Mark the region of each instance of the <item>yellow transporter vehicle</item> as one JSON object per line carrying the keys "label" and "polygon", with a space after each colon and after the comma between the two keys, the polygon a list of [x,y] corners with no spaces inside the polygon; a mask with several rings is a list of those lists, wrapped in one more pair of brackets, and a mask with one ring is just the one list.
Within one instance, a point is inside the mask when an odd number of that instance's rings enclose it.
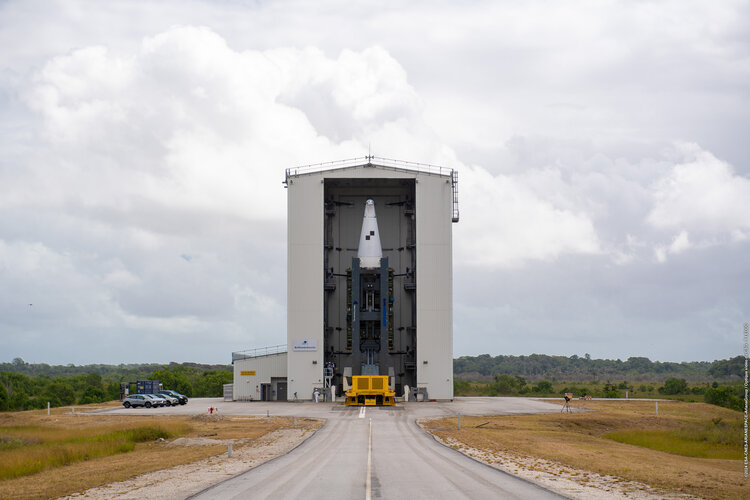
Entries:
{"label": "yellow transporter vehicle", "polygon": [[346,406],[391,406],[395,405],[395,392],[390,390],[388,384],[388,376],[352,376],[352,388],[346,392]]}

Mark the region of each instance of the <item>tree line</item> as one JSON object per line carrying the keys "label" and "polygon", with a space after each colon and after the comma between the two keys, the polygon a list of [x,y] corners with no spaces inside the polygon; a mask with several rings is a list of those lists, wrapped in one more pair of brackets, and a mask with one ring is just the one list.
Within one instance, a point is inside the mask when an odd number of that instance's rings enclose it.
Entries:
{"label": "tree line", "polygon": [[472,381],[454,378],[454,396],[520,396],[543,397],[560,397],[571,392],[574,398],[589,396],[596,398],[664,398],[691,401],[703,401],[707,403],[725,407],[738,411],[744,411],[744,385],[739,382],[705,382],[690,384],[683,378],[670,377],[661,384],[600,381],[576,382],[558,381],[554,383],[544,380],[530,383],[523,377],[500,373],[491,381]]}
{"label": "tree line", "polygon": [[142,380],[160,380],[164,388],[175,390],[189,397],[220,397],[223,393],[223,385],[232,382],[233,374],[231,365],[204,365],[193,363],[172,363],[168,365],[154,364],[62,366],[30,364],[16,357],[13,362],[0,364],[0,411],[39,409],[46,408],[48,402],[54,407],[104,402],[119,399],[121,383]]}
{"label": "tree line", "polygon": [[[592,359],[589,355],[564,357],[534,354],[527,356],[465,356],[454,359],[455,395],[540,395],[561,392],[587,393],[596,397],[621,397],[625,391],[645,397],[686,394],[704,395],[706,402],[729,407],[739,406],[741,399],[737,382],[744,378],[744,360],[742,356],[710,362],[687,362],[679,363],[652,361],[643,357],[631,357],[625,360]],[[46,408],[48,401],[52,407],[103,402],[120,398],[120,382],[134,382],[138,380],[160,380],[165,389],[172,389],[191,397],[221,397],[224,385],[233,381],[232,365],[211,365],[194,363],[93,365],[62,365],[32,364],[16,357],[11,363],[0,363],[0,411]],[[565,381],[565,387],[552,387],[560,380]],[[635,382],[610,383],[609,380],[630,380]],[[729,383],[719,385],[716,381]]]}
{"label": "tree line", "polygon": [[462,380],[491,381],[499,374],[517,375],[533,381],[542,380],[556,380],[579,381],[624,379],[642,381],[661,381],[671,377],[682,378],[692,382],[714,380],[724,381],[737,380],[744,377],[744,359],[741,355],[727,360],[684,362],[679,363],[652,361],[646,357],[631,357],[626,360],[592,359],[588,353],[581,357],[574,355],[569,357],[534,354],[526,356],[499,355],[494,357],[487,354],[476,356],[463,356],[455,359],[453,364],[455,377]]}

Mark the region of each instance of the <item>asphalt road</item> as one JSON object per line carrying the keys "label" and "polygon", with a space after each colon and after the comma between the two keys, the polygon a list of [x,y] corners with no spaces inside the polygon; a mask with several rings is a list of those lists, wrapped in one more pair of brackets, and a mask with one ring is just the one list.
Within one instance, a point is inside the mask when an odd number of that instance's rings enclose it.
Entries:
{"label": "asphalt road", "polygon": [[306,416],[326,419],[326,423],[317,433],[291,452],[236,477],[218,484],[193,497],[200,499],[367,499],[489,499],[510,498],[537,499],[561,497],[537,486],[482,464],[438,443],[415,423],[418,418],[479,414],[529,413],[559,411],[559,406],[523,398],[458,398],[452,403],[401,403],[396,407],[367,408],[345,407],[337,404],[236,402],[224,402],[218,399],[192,399],[188,405],[174,408],[146,409],[117,409],[102,411],[108,414],[193,414],[206,412],[212,407],[225,415],[239,415]]}

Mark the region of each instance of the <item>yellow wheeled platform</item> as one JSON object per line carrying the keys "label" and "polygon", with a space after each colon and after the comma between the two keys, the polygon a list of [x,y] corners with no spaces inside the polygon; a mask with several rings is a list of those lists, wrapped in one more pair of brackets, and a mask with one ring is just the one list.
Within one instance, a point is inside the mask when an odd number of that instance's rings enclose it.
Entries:
{"label": "yellow wheeled platform", "polygon": [[352,376],[352,389],[346,392],[346,405],[349,406],[391,406],[395,405],[395,392],[389,390],[388,383],[388,376]]}

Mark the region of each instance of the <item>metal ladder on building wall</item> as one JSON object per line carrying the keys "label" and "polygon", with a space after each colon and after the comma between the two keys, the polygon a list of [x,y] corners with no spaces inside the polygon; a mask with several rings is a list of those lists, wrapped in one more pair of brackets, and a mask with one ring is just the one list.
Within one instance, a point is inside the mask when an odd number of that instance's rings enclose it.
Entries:
{"label": "metal ladder on building wall", "polygon": [[452,208],[452,222],[455,223],[459,222],[458,190],[457,186],[458,182],[458,174],[457,170],[452,170],[451,176],[452,184],[452,193],[453,197]]}

